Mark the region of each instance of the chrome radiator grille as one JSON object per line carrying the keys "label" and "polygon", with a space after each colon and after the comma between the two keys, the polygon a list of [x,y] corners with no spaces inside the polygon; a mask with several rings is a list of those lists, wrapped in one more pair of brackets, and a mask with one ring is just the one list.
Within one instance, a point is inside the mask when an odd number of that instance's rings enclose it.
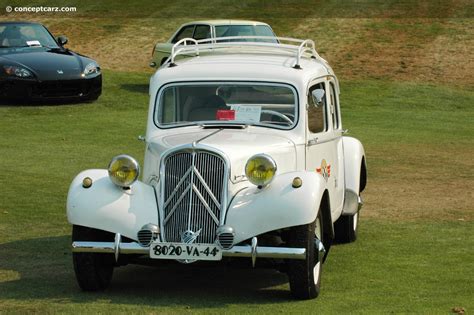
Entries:
{"label": "chrome radiator grille", "polygon": [[216,230],[219,225],[220,216],[223,208],[222,202],[227,171],[224,159],[216,154],[205,151],[188,151],[177,151],[164,159],[162,194],[164,202],[163,208],[163,236],[166,241],[177,242],[214,243],[216,236]]}

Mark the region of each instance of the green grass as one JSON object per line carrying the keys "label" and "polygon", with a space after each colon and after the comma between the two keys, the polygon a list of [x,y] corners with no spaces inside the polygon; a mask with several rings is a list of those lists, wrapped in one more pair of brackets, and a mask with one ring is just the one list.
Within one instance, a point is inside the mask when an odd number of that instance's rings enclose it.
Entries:
{"label": "green grass", "polygon": [[261,269],[232,269],[221,266],[216,267],[178,266],[156,268],[133,266],[122,267],[116,271],[112,287],[104,293],[82,293],[77,287],[73,276],[68,236],[28,238],[0,245],[0,250],[5,253],[0,264],[4,277],[11,280],[0,282],[1,306],[4,311],[20,311],[92,313],[188,313],[218,314],[225,313],[293,313],[297,314],[318,313],[422,313],[426,314],[449,313],[452,307],[461,306],[469,310],[473,309],[472,290],[473,268],[468,268],[474,257],[474,253],[468,249],[474,247],[474,239],[464,239],[474,227],[473,222],[442,224],[437,223],[393,224],[364,220],[360,232],[360,239],[354,244],[334,247],[324,267],[323,290],[317,300],[295,301],[289,297],[286,275],[274,271]]}
{"label": "green grass", "polygon": [[[393,218],[394,208],[384,213],[375,207],[379,189],[391,184],[395,187],[423,180],[434,182],[441,176],[448,176],[451,170],[441,168],[438,163],[454,162],[460,186],[468,195],[473,182],[472,161],[461,159],[472,152],[472,109],[473,91],[439,86],[373,81],[346,81],[341,83],[344,127],[365,144],[369,163],[369,185],[366,194],[367,205],[362,214],[359,240],[353,244],[333,247],[324,269],[322,294],[318,299],[309,301],[292,301],[285,275],[268,270],[227,269],[224,265],[214,269],[196,266],[151,267],[129,266],[117,269],[111,288],[103,293],[92,294],[80,292],[76,284],[72,267],[70,248],[70,229],[64,213],[68,184],[79,171],[89,168],[105,168],[112,155],[127,152],[142,161],[144,144],[136,140],[136,136],[144,133],[148,107],[147,74],[106,71],[104,83],[104,93],[98,102],[79,105],[0,107],[0,163],[2,167],[0,211],[0,312],[79,313],[101,312],[154,313],[359,313],[449,313],[453,307],[463,307],[469,312],[473,311],[474,253],[472,206],[459,206],[459,202],[438,210],[449,217],[429,215],[419,219]],[[430,204],[419,203],[410,211],[419,212],[435,209],[447,196],[434,196]],[[429,187],[400,197],[407,199],[433,193]],[[387,208],[394,207],[386,198],[381,200]],[[446,158],[445,148],[452,150],[453,156]]]}

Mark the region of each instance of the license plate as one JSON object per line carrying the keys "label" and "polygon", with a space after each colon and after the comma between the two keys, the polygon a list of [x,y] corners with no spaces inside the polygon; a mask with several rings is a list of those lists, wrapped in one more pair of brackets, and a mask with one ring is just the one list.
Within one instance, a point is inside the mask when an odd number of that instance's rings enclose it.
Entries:
{"label": "license plate", "polygon": [[168,259],[191,260],[222,260],[222,253],[218,246],[213,244],[187,244],[179,243],[161,242],[159,243],[152,243],[150,247],[150,258],[159,259]]}

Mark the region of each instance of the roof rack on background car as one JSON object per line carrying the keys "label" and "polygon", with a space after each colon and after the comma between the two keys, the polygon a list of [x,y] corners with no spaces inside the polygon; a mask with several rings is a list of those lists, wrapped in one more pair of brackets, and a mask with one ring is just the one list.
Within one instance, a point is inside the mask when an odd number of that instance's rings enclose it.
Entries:
{"label": "roof rack on background car", "polygon": [[[294,55],[296,59],[295,68],[300,69],[300,61],[302,57],[308,56],[312,58],[322,59],[316,51],[314,41],[309,39],[304,40],[284,37],[256,36],[235,36],[231,37],[210,38],[206,39],[198,40],[191,38],[184,38],[174,44],[172,48],[170,57],[165,64],[172,66],[176,66],[175,61],[176,57],[180,55],[185,55],[194,54],[198,57],[201,52],[212,53],[228,52],[235,49],[241,52],[250,52],[276,54]],[[271,42],[266,42],[263,40],[277,40],[277,43]],[[248,41],[250,40],[259,40],[257,41]]]}

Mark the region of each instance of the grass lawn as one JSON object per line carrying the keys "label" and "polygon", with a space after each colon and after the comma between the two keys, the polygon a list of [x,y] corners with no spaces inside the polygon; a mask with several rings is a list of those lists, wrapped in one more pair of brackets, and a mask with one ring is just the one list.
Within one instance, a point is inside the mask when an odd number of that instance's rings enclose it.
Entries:
{"label": "grass lawn", "polygon": [[[104,93],[97,102],[77,105],[43,106],[0,106],[0,313],[143,313],[156,314],[179,313],[318,313],[406,313],[441,314],[474,312],[474,195],[474,107],[474,4],[470,0],[416,1],[309,1],[268,1],[252,0],[229,3],[221,0],[210,0],[198,6],[191,0],[179,0],[170,2],[149,0],[118,3],[108,0],[36,1],[0,0],[0,20],[30,20],[42,22],[56,35],[65,34],[70,38],[68,47],[98,60],[104,69]],[[110,288],[102,293],[91,294],[80,291],[74,277],[70,247],[70,227],[67,222],[65,208],[68,186],[78,172],[91,168],[106,168],[112,156],[125,152],[143,161],[143,142],[137,141],[137,135],[144,134],[148,105],[148,79],[152,71],[147,67],[154,42],[167,40],[180,24],[193,19],[236,18],[261,20],[270,23],[278,35],[315,39],[320,54],[329,61],[341,80],[343,125],[365,145],[369,174],[358,239],[354,244],[334,246],[324,266],[321,295],[314,301],[295,301],[290,298],[286,275],[271,270],[212,268],[195,265],[152,268],[140,266],[117,268]],[[5,6],[39,5],[78,6],[75,14],[4,13]]]}

